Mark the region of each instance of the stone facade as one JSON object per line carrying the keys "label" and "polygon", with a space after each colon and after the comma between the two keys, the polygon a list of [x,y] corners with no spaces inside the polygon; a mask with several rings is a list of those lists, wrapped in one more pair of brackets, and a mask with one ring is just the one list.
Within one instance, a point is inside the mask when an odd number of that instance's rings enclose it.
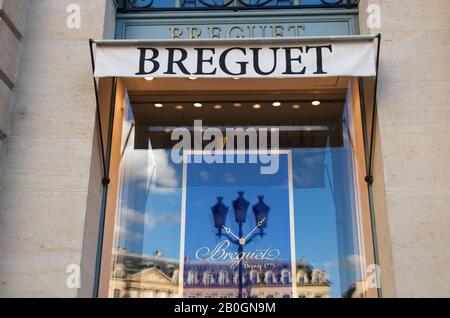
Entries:
{"label": "stone facade", "polygon": [[[4,171],[4,156],[8,151],[8,145],[10,130],[11,107],[14,102],[17,82],[18,82],[18,73],[23,36],[25,31],[26,7],[26,2],[22,0],[0,0],[0,97],[0,176]],[[6,274],[3,270],[6,266],[6,260],[2,255],[0,258],[0,267],[2,268],[0,276],[0,295],[3,294],[3,290],[7,289]],[[4,232],[3,225],[7,217],[7,210],[0,202],[0,227]],[[2,181],[0,184],[0,193],[3,193],[6,187]],[[2,240],[6,239],[2,234]],[[2,247],[2,253],[5,253]]]}
{"label": "stone facade", "polygon": [[[382,33],[382,44],[378,97],[379,117],[378,121],[377,160],[375,166],[377,172],[375,188],[377,198],[376,209],[382,270],[389,279],[383,284],[385,296],[412,297],[450,297],[450,291],[450,250],[447,245],[450,240],[450,215],[447,210],[450,203],[450,171],[448,167],[450,155],[450,144],[448,140],[450,133],[450,27],[450,2],[446,0],[431,1],[413,0],[365,0],[360,3],[361,33]],[[381,29],[367,29],[365,9],[368,4],[377,4],[381,10]],[[389,236],[391,247],[385,239]]]}
{"label": "stone facade", "polygon": [[[87,212],[88,192],[91,174],[91,159],[96,154],[93,150],[95,118],[95,101],[88,42],[89,38],[112,38],[114,30],[114,13],[113,2],[108,0],[89,1],[53,0],[48,1],[34,0],[29,1],[3,0],[0,4],[1,19],[0,24],[0,68],[14,86],[0,79],[2,131],[8,136],[1,143],[7,150],[3,157],[0,200],[0,297],[71,297],[92,295],[92,278],[95,260],[88,256],[91,249],[96,249],[97,234],[86,233],[94,237],[85,237],[85,225],[90,217]],[[67,288],[66,281],[69,274],[66,270],[70,264],[82,265],[82,277],[92,277],[83,281],[80,290]],[[81,28],[67,28],[68,6],[73,3],[79,4],[81,9]],[[3,114],[9,113],[4,105],[4,93],[10,94],[14,94],[9,121],[3,120]],[[11,23],[24,35],[21,41],[10,27]],[[22,26],[22,18],[26,6],[26,23]],[[82,261],[88,264],[89,269],[83,267]],[[10,18],[5,26],[5,14]],[[4,128],[4,122],[9,122],[9,128]],[[90,224],[97,219],[93,215]],[[21,42],[22,54],[18,52]],[[18,63],[20,68],[16,79]]]}
{"label": "stone facade", "polygon": [[2,160],[3,154],[6,150],[6,138],[9,132],[10,114],[10,110],[13,97],[13,90],[16,84],[20,57],[21,43],[24,31],[25,19],[26,16],[25,1],[21,0],[0,0],[0,43],[2,43],[0,50],[0,174],[2,170]]}

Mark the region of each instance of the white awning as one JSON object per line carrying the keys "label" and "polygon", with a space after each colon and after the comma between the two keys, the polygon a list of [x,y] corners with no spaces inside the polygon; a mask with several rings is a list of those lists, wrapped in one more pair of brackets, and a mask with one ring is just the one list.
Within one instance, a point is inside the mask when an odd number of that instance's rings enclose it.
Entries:
{"label": "white awning", "polygon": [[183,40],[113,40],[93,41],[96,45],[95,54],[95,77],[166,77],[185,78],[189,77],[208,78],[299,78],[343,76],[370,77],[376,76],[376,47],[375,36],[346,36],[344,37],[328,37],[233,39]]}

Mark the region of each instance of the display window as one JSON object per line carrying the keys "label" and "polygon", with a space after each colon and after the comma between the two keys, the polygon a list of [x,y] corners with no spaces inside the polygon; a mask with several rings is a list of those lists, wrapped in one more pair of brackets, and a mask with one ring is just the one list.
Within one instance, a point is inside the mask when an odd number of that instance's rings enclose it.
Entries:
{"label": "display window", "polygon": [[201,298],[210,297],[237,298],[370,297],[370,292],[365,287],[367,279],[367,266],[373,262],[373,257],[367,187],[365,183],[365,161],[362,113],[357,79],[348,77],[318,80],[273,80],[229,79],[216,82],[212,80],[166,79],[153,80],[137,79],[119,80],[117,84],[111,160],[111,177],[103,253],[101,288],[103,297],[159,298],[168,297]]}

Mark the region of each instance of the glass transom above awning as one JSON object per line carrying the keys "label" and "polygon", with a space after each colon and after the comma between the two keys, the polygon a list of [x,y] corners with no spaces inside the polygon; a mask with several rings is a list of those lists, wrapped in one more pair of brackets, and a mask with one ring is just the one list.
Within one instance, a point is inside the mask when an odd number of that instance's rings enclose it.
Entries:
{"label": "glass transom above awning", "polygon": [[304,78],[346,76],[365,77],[376,77],[376,49],[375,36],[341,36],[335,37],[274,38],[244,39],[172,40],[107,40],[93,41],[96,45],[95,54],[95,77],[135,77],[210,78]]}

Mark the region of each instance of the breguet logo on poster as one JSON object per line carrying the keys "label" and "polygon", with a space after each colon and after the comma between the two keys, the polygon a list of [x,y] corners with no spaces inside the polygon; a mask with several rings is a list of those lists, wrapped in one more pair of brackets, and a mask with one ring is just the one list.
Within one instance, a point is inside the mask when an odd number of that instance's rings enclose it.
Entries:
{"label": "breguet logo on poster", "polygon": [[196,257],[198,260],[215,261],[228,261],[232,263],[231,266],[232,269],[236,267],[243,261],[273,261],[278,259],[280,255],[280,250],[272,248],[270,246],[265,249],[257,249],[253,251],[243,252],[241,254],[235,251],[229,251],[230,246],[231,244],[229,240],[223,240],[217,244],[214,248],[207,247],[207,246],[199,248],[196,253]]}

